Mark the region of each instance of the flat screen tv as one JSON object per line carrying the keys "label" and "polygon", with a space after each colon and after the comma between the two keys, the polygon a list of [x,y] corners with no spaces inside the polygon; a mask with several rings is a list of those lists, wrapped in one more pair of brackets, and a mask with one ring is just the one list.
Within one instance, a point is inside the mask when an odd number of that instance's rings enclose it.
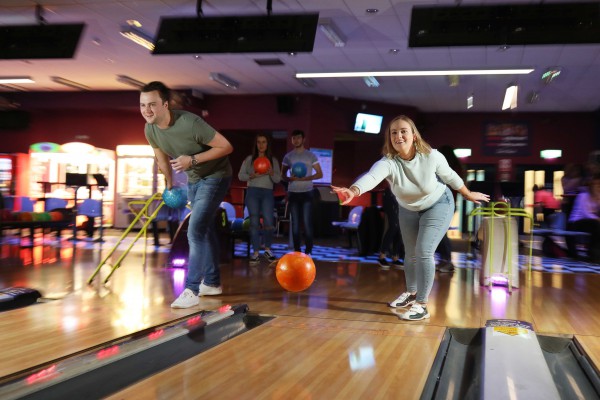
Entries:
{"label": "flat screen tv", "polygon": [[359,132],[363,132],[373,134],[378,134],[381,129],[383,118],[383,116],[379,115],[361,113],[357,113],[354,126],[354,131]]}

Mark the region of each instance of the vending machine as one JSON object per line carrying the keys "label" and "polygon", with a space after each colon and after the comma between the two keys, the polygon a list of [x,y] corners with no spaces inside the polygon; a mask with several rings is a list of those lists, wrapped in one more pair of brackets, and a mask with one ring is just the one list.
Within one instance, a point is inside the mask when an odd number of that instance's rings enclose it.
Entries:
{"label": "vending machine", "polygon": [[5,154],[0,154],[0,193],[4,196],[23,196],[27,195],[28,190],[27,169],[28,171],[29,158],[28,154],[23,153]]}
{"label": "vending machine", "polygon": [[[166,187],[166,182],[164,176],[159,170],[152,147],[148,145],[120,145],[116,147],[117,165],[114,224],[114,228],[127,228],[135,218],[135,215],[128,204],[133,201],[145,201],[157,193],[162,193]],[[171,170],[173,185],[183,186],[187,185],[187,175],[183,172],[178,173]],[[136,227],[141,228],[144,223],[138,223]],[[134,206],[140,210],[143,206]]]}
{"label": "vending machine", "polygon": [[[36,143],[30,147],[28,176],[29,180],[28,196],[37,201],[36,206],[36,211],[44,211],[44,200],[48,198],[57,198],[69,200],[69,207],[73,206],[74,199],[80,200],[91,198],[103,201],[103,224],[112,225],[114,204],[115,170],[115,152],[111,150],[98,148],[86,143],[72,142],[61,145],[53,143]],[[66,182],[67,173],[72,174],[85,174],[87,178],[85,186],[71,187]],[[98,184],[93,177],[94,174],[101,174],[107,179],[108,186]]]}
{"label": "vending machine", "polygon": [[0,154],[0,192],[4,197],[16,194],[15,193],[16,167],[12,155]]}
{"label": "vending machine", "polygon": [[[165,180],[158,170],[153,150],[150,145],[120,145],[116,147],[117,161],[117,175],[115,201],[114,228],[127,228],[136,217],[129,207],[130,202],[136,200],[145,200],[151,197],[154,193],[163,191],[165,187]],[[138,227],[142,227],[140,223]]]}

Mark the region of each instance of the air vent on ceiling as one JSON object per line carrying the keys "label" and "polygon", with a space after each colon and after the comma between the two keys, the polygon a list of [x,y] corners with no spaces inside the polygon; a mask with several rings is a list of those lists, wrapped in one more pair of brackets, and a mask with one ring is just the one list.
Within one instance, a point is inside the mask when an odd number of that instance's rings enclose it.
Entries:
{"label": "air vent on ceiling", "polygon": [[273,58],[269,59],[256,59],[254,60],[258,65],[263,66],[271,66],[284,65],[284,64],[280,59],[276,58]]}

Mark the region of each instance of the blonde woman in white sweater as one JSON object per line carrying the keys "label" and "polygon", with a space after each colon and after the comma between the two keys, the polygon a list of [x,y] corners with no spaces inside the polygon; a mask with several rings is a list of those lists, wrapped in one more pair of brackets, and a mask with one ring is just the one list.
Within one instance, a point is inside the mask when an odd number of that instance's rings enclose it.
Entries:
{"label": "blonde woman in white sweater", "polygon": [[354,198],[375,188],[383,179],[387,180],[400,205],[399,210],[400,225],[405,249],[405,270],[406,290],[393,301],[389,303],[390,307],[412,307],[399,317],[406,320],[421,320],[430,317],[427,307],[428,297],[432,288],[435,274],[434,254],[437,246],[449,227],[455,208],[452,192],[447,185],[456,190],[466,199],[477,204],[489,201],[489,195],[468,190],[459,175],[450,168],[444,156],[423,140],[413,121],[405,116],[398,116],[391,121],[385,132],[385,140],[382,152],[384,157],[376,162],[367,173],[362,176],[348,188],[332,186],[333,190],[345,199],[342,204],[347,204]]}

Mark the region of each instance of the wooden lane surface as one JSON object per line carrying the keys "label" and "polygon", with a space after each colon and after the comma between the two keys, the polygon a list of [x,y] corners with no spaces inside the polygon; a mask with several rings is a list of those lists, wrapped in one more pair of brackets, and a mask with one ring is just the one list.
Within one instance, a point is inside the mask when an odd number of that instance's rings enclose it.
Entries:
{"label": "wooden lane surface", "polygon": [[17,281],[23,286],[37,287],[47,281],[45,293],[68,284],[74,292],[61,300],[0,313],[0,377],[70,355],[153,326],[164,324],[204,309],[213,310],[225,304],[248,304],[252,312],[282,316],[436,327],[481,327],[490,318],[513,318],[531,322],[539,334],[571,334],[591,337],[588,346],[592,352],[598,347],[594,338],[600,336],[600,295],[600,274],[553,274],[534,272],[529,279],[521,273],[521,287],[510,294],[502,287],[487,288],[479,286],[478,270],[460,269],[453,274],[437,274],[428,307],[432,317],[427,321],[403,322],[385,305],[404,289],[403,271],[382,271],[371,264],[347,263],[317,263],[317,280],[306,292],[290,293],[283,291],[276,281],[272,269],[265,265],[254,268],[238,260],[222,267],[223,296],[203,298],[199,307],[183,310],[173,310],[169,306],[174,297],[175,284],[182,285],[184,272],[157,268],[162,259],[145,269],[137,256],[129,256],[128,261],[112,278],[108,289],[86,286],[85,281],[95,266],[91,261],[86,267],[78,258],[73,271],[58,262],[55,274],[51,274],[52,265],[46,265],[41,268],[19,268],[22,274]]}
{"label": "wooden lane surface", "polygon": [[593,363],[597,370],[600,369],[600,336],[590,336],[576,335],[576,339],[578,340],[586,354],[589,356],[591,362]]}
{"label": "wooden lane surface", "polygon": [[361,322],[313,318],[279,317],[242,335],[112,395],[107,399],[200,398],[246,399],[419,399],[445,329],[437,326]]}
{"label": "wooden lane surface", "polygon": [[125,309],[114,306],[116,302],[105,298],[92,301],[83,299],[78,295],[66,299],[4,312],[0,324],[0,377],[2,377],[81,352],[90,348],[116,340],[152,326],[163,324],[176,319],[178,315],[166,307],[159,307],[140,310],[139,318],[129,318],[130,313],[122,314]]}

